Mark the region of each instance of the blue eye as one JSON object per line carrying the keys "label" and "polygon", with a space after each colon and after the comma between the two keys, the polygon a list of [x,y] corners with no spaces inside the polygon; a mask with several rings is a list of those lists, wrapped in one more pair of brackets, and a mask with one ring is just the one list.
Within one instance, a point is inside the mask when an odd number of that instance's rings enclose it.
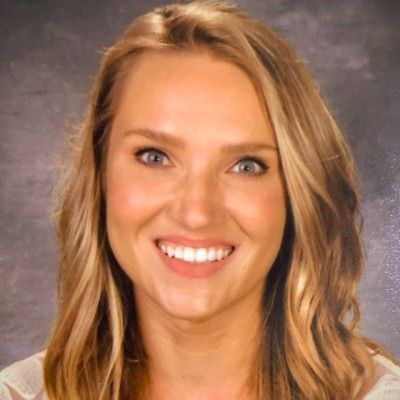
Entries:
{"label": "blue eye", "polygon": [[156,166],[160,166],[167,165],[168,161],[167,160],[167,155],[162,151],[155,148],[148,147],[137,150],[135,153],[135,157],[141,162],[148,165]]}
{"label": "blue eye", "polygon": [[250,176],[258,176],[262,175],[266,172],[268,168],[266,164],[261,160],[254,157],[247,157],[238,161],[233,168],[234,172]]}

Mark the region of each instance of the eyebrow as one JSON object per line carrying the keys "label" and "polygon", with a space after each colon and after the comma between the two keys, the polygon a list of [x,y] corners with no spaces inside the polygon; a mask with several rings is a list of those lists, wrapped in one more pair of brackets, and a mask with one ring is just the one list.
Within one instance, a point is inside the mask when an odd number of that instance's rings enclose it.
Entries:
{"label": "eyebrow", "polygon": [[[172,145],[176,147],[181,149],[185,147],[184,141],[166,132],[145,128],[140,128],[138,129],[131,129],[127,131],[123,134],[124,138],[131,135],[137,135],[141,136],[157,141],[166,145]],[[242,143],[231,143],[223,145],[221,150],[231,153],[242,152],[250,152],[260,150],[277,150],[277,147],[273,145],[266,142],[247,142]]]}

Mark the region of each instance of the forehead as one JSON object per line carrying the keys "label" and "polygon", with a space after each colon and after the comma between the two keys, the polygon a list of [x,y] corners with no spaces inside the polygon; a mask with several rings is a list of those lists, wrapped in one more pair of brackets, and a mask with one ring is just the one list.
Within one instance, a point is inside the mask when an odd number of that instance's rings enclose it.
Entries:
{"label": "forehead", "polygon": [[244,71],[232,63],[218,59],[205,52],[163,52],[147,51],[140,55],[126,72],[116,102],[115,125],[132,125],[162,130],[184,132],[190,127],[191,132],[212,129],[220,133],[229,126],[237,131],[272,135],[272,130],[267,115],[260,101],[253,83]]}

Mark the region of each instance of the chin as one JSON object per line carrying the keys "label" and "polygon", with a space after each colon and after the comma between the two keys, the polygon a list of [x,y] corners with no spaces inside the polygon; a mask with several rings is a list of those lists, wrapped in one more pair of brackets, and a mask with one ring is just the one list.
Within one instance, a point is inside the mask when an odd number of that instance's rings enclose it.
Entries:
{"label": "chin", "polygon": [[180,320],[191,322],[204,322],[217,314],[225,308],[216,302],[216,299],[205,295],[201,296],[192,292],[180,293],[176,291],[172,296],[170,293],[164,295],[160,294],[157,299],[153,299],[158,303],[157,306],[170,316]]}

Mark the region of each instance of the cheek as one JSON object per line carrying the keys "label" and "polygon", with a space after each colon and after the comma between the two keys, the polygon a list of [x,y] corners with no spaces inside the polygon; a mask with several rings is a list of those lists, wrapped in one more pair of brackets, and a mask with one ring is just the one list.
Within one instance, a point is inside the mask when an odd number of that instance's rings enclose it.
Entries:
{"label": "cheek", "polygon": [[115,162],[109,163],[106,175],[106,191],[105,195],[106,209],[106,220],[107,232],[111,248],[120,265],[132,280],[135,280],[137,272],[133,265],[138,264],[137,253],[133,251],[135,247],[140,241],[138,240],[141,233],[153,216],[157,214],[161,208],[163,201],[160,195],[159,186],[152,184],[151,181],[126,164]]}
{"label": "cheek", "polygon": [[236,217],[245,230],[256,234],[273,235],[278,236],[281,231],[283,232],[286,219],[286,204],[283,186],[280,181],[273,184],[259,185],[247,190],[238,191],[230,203],[231,208],[234,208]]}
{"label": "cheek", "polygon": [[139,219],[149,213],[151,213],[160,201],[160,194],[156,186],[149,181],[138,174],[133,174],[123,168],[111,168],[107,176],[107,191],[106,196],[107,212],[108,218],[115,217],[124,221],[135,219]]}

